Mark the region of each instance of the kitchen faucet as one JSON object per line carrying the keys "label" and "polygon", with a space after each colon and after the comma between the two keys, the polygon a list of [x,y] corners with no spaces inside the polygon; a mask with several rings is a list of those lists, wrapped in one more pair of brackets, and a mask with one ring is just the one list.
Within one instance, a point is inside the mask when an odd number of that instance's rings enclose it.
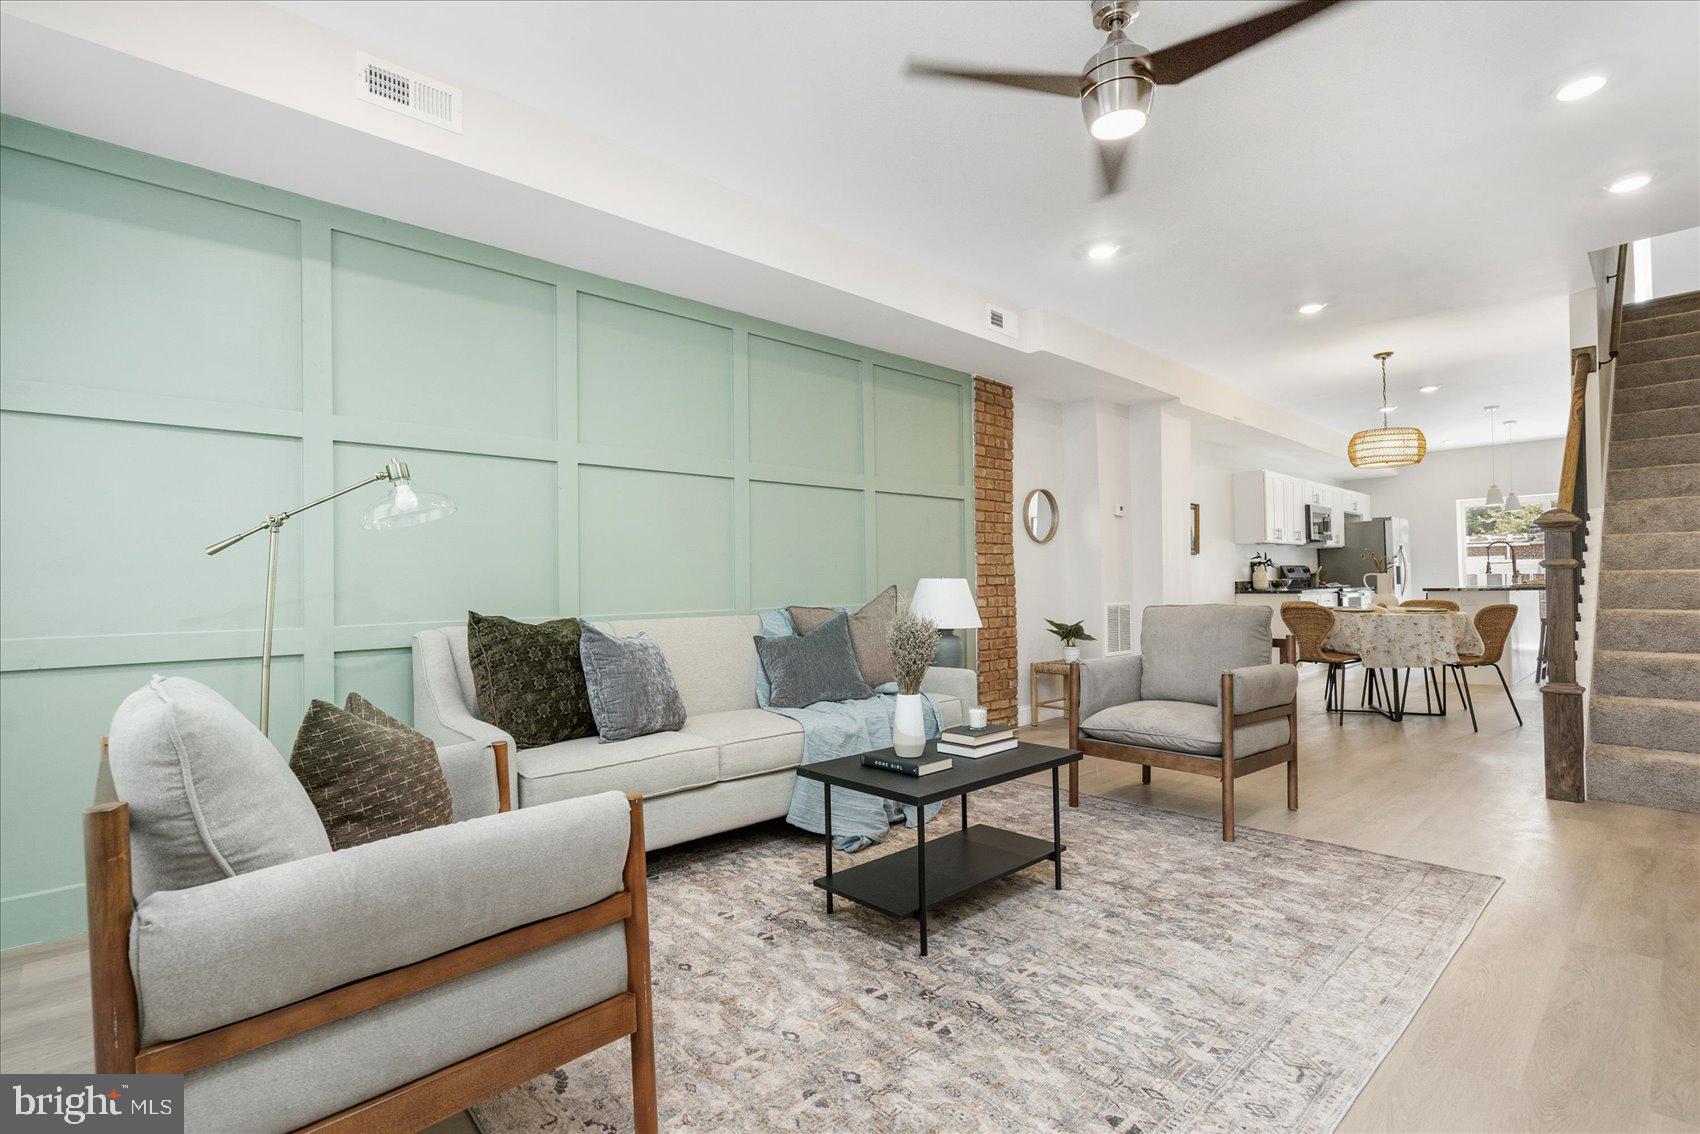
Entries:
{"label": "kitchen faucet", "polygon": [[1486,574],[1491,575],[1495,573],[1491,552],[1495,545],[1503,544],[1507,549],[1511,562],[1511,583],[1517,583],[1519,573],[1515,548],[1508,540],[1503,539],[1491,541],[1485,546],[1488,554],[1486,568]]}

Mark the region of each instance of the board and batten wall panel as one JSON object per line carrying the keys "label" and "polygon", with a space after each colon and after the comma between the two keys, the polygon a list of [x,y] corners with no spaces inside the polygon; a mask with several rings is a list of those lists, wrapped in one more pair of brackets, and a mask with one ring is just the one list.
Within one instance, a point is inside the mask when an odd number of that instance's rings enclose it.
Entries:
{"label": "board and batten wall panel", "polygon": [[272,739],[287,752],[308,700],[359,691],[405,720],[411,715],[411,633],[462,619],[467,608],[519,617],[684,615],[864,601],[889,581],[909,587],[920,574],[972,575],[969,376],[5,118],[0,121],[0,740],[0,947],[82,932],[80,812],[91,797],[98,743],[119,701],[159,671],[202,679],[256,718],[265,539],[258,537],[209,559],[203,546],[276,511],[371,475],[392,455],[411,463],[418,485],[453,496],[459,510],[445,522],[381,533],[362,530],[359,515],[384,490],[372,487],[292,520],[282,533]]}

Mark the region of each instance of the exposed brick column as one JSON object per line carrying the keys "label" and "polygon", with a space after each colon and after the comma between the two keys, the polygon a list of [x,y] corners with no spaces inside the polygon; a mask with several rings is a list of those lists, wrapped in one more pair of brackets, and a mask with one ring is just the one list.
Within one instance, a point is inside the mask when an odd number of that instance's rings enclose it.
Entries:
{"label": "exposed brick column", "polygon": [[983,626],[978,634],[979,698],[991,721],[1016,724],[1019,677],[1017,670],[1017,636],[1013,542],[1012,460],[1013,448],[1013,408],[1011,387],[976,375],[974,382],[974,475],[976,558],[976,595]]}

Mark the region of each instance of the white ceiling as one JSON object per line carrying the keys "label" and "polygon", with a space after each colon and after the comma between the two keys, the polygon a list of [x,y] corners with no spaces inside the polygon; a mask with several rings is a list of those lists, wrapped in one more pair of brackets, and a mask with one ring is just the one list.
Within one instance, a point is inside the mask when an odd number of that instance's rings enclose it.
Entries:
{"label": "white ceiling", "polygon": [[[1051,309],[1233,383],[1267,400],[1339,429],[1368,425],[1378,400],[1372,351],[1393,348],[1393,400],[1438,442],[1482,443],[1482,404],[1499,401],[1525,438],[1561,432],[1570,291],[1587,286],[1586,251],[1700,221],[1700,6],[1693,3],[1350,3],[1180,87],[1159,90],[1128,190],[1102,203],[1091,200],[1091,150],[1071,100],[909,81],[899,73],[907,54],[1058,70],[1075,69],[1098,44],[1083,0],[982,3],[368,3],[287,1],[275,5],[457,84],[487,89],[855,240],[1002,296],[1017,307]],[[1265,8],[1263,3],[1148,0],[1133,37],[1158,48]],[[1562,81],[1594,70],[1611,78],[1601,95],[1569,105],[1551,99]],[[1085,264],[1075,253],[1089,239],[1117,237],[1127,253],[1108,265]],[[1620,198],[1602,190],[1618,174],[1653,172],[1649,188]],[[1314,297],[1330,304],[1319,317],[1299,318],[1293,308]],[[1435,396],[1414,393],[1426,381],[1444,385]]]}

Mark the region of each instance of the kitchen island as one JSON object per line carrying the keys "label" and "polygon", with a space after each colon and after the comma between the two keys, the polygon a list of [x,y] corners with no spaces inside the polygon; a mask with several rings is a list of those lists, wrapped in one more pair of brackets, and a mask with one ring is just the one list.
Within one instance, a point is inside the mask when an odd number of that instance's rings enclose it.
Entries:
{"label": "kitchen island", "polygon": [[[1540,582],[1519,582],[1495,586],[1475,585],[1423,587],[1426,597],[1452,600],[1458,603],[1462,611],[1473,617],[1481,607],[1510,603],[1518,606],[1518,615],[1512,627],[1501,665],[1507,680],[1514,683],[1533,680],[1539,648],[1541,596],[1546,584]],[[1467,671],[1472,683],[1498,684],[1497,678],[1483,667]]]}

